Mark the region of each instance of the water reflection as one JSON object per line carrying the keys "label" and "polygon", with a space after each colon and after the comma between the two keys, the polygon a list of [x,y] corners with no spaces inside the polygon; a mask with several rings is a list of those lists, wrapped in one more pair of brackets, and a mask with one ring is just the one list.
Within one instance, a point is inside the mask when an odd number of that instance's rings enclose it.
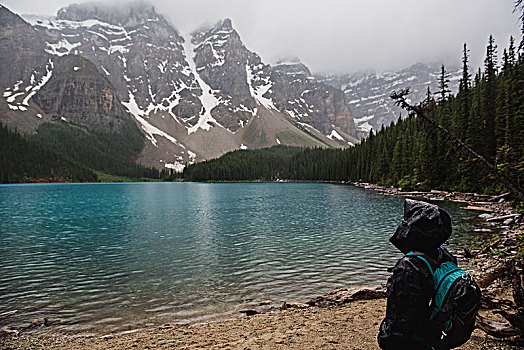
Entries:
{"label": "water reflection", "polygon": [[[253,183],[231,184],[169,183],[145,183],[141,184],[105,184],[0,186],[0,313],[16,309],[21,310],[6,322],[22,323],[37,317],[60,318],[70,322],[63,328],[83,333],[89,333],[103,328],[105,332],[139,327],[149,322],[198,322],[236,315],[238,305],[245,302],[265,300],[280,303],[284,300],[305,300],[325,291],[349,285],[381,283],[389,276],[386,270],[401,255],[387,241],[402,218],[403,198],[383,196],[367,190],[343,185],[306,183]],[[452,203],[437,203],[450,212],[454,222],[453,244],[458,245],[470,235],[475,218]]]}

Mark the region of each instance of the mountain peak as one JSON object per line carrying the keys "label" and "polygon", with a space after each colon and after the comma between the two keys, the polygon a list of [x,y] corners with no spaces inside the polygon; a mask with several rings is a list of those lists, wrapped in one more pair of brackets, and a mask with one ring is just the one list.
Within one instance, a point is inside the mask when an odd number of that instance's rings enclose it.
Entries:
{"label": "mountain peak", "polygon": [[230,18],[225,18],[217,23],[216,27],[220,27],[221,29],[232,30],[233,28],[232,22]]}
{"label": "mountain peak", "polygon": [[287,74],[302,74],[307,76],[311,76],[311,73],[308,67],[300,61],[300,59],[296,57],[288,58],[281,59],[273,66],[273,70]]}
{"label": "mountain peak", "polygon": [[163,17],[156,13],[154,6],[146,1],[138,0],[124,5],[119,3],[115,4],[109,4],[99,1],[86,2],[79,4],[72,4],[59,10],[57,14],[57,19],[61,20],[80,21],[95,19],[105,22],[118,25],[124,25],[131,26],[139,24],[151,19],[161,19]]}

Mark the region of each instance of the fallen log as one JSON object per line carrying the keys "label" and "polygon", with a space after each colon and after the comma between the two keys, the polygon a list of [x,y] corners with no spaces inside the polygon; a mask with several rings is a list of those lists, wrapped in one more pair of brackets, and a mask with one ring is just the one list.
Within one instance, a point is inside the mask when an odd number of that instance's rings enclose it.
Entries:
{"label": "fallen log", "polygon": [[279,311],[280,310],[274,307],[259,307],[261,308],[242,309],[238,311],[248,316],[256,315],[261,314],[265,314],[267,313]]}
{"label": "fallen log", "polygon": [[424,197],[424,193],[412,192],[397,192],[396,195],[400,196],[411,197],[415,197],[419,198]]}
{"label": "fallen log", "polygon": [[511,274],[512,278],[513,296],[514,300],[516,304],[519,308],[524,309],[524,260],[514,260],[513,262]]}
{"label": "fallen log", "polygon": [[497,338],[504,338],[514,336],[520,333],[513,327],[509,323],[493,321],[485,318],[477,314],[476,321],[476,327],[482,330],[488,334]]}
{"label": "fallen log", "polygon": [[13,329],[12,328],[8,326],[5,326],[0,329],[0,335],[13,335],[17,336],[20,332],[19,330]]}
{"label": "fallen log", "polygon": [[502,221],[511,218],[515,218],[520,216],[522,214],[510,214],[508,215],[500,216],[487,219],[486,221],[489,222],[498,221]]}
{"label": "fallen log", "polygon": [[510,300],[496,297],[493,293],[485,290],[482,290],[481,303],[481,307],[484,309],[494,309],[499,308],[504,305],[505,306],[514,307],[514,303]]}
{"label": "fallen log", "polygon": [[181,323],[169,323],[163,325],[157,326],[154,328],[163,329],[175,329],[183,327],[189,327],[189,324]]}
{"label": "fallen log", "polygon": [[492,201],[494,202],[498,201],[503,198],[504,198],[509,195],[510,195],[510,192],[507,192],[491,198]]}
{"label": "fallen log", "polygon": [[495,212],[495,210],[494,209],[477,206],[475,206],[469,205],[463,208],[466,210],[472,210],[485,212],[490,213]]}
{"label": "fallen log", "polygon": [[251,304],[245,304],[240,306],[243,308],[238,311],[248,316],[250,316],[260,314],[264,314],[272,312],[276,312],[280,310],[269,302],[265,301],[266,302],[262,302]]}
{"label": "fallen log", "polygon": [[511,325],[513,327],[517,330],[519,330],[522,334],[524,331],[524,326],[523,321],[519,316],[519,312],[515,313],[510,313],[502,309],[493,311],[494,313],[499,314],[507,320]]}
{"label": "fallen log", "polygon": [[281,307],[280,306],[280,311],[282,311],[290,309],[301,309],[308,308],[310,305],[302,303],[296,302],[291,302],[285,301]]}
{"label": "fallen log", "polygon": [[12,315],[18,312],[18,310],[15,310],[11,311],[0,313],[0,318],[4,318]]}
{"label": "fallen log", "polygon": [[510,266],[508,262],[505,262],[495,268],[488,270],[488,271],[481,279],[477,281],[478,286],[481,288],[485,288],[490,285],[493,281],[501,277],[502,276],[509,270]]}
{"label": "fallen log", "polygon": [[483,233],[489,233],[493,232],[493,230],[486,228],[482,228],[478,229],[474,229],[474,232]]}
{"label": "fallen log", "polygon": [[[513,296],[514,301],[517,306],[517,313],[514,315],[512,315],[513,322],[507,318],[510,322],[520,330],[520,334],[521,340],[524,340],[524,261],[521,259],[517,259],[513,261],[511,274],[512,278]],[[507,317],[503,315],[505,318]]]}

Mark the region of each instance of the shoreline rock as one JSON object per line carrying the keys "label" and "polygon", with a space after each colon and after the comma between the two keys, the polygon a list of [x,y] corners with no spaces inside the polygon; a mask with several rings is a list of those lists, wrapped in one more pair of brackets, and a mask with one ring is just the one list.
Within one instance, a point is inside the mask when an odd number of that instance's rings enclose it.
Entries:
{"label": "shoreline rock", "polygon": [[384,286],[376,286],[372,287],[368,286],[364,286],[360,287],[343,288],[328,292],[324,294],[311,299],[305,303],[310,306],[324,307],[335,306],[358,300],[366,300],[386,298],[387,296],[386,290]]}

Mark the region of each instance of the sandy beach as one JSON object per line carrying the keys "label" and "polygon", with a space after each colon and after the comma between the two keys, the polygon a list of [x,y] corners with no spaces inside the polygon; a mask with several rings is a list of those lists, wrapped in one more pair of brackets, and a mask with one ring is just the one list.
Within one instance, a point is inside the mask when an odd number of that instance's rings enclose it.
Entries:
{"label": "sandy beach", "polygon": [[[376,299],[351,302],[342,306],[323,308],[316,307],[298,310],[287,310],[283,312],[257,315],[230,321],[164,329],[152,328],[148,330],[122,335],[105,337],[77,338],[61,336],[38,336],[27,334],[0,338],[1,349],[200,349],[204,348],[209,349],[378,349],[376,338],[380,321],[384,316],[386,299]],[[486,336],[484,332],[476,330],[471,339],[459,349],[519,349],[515,345]]]}

